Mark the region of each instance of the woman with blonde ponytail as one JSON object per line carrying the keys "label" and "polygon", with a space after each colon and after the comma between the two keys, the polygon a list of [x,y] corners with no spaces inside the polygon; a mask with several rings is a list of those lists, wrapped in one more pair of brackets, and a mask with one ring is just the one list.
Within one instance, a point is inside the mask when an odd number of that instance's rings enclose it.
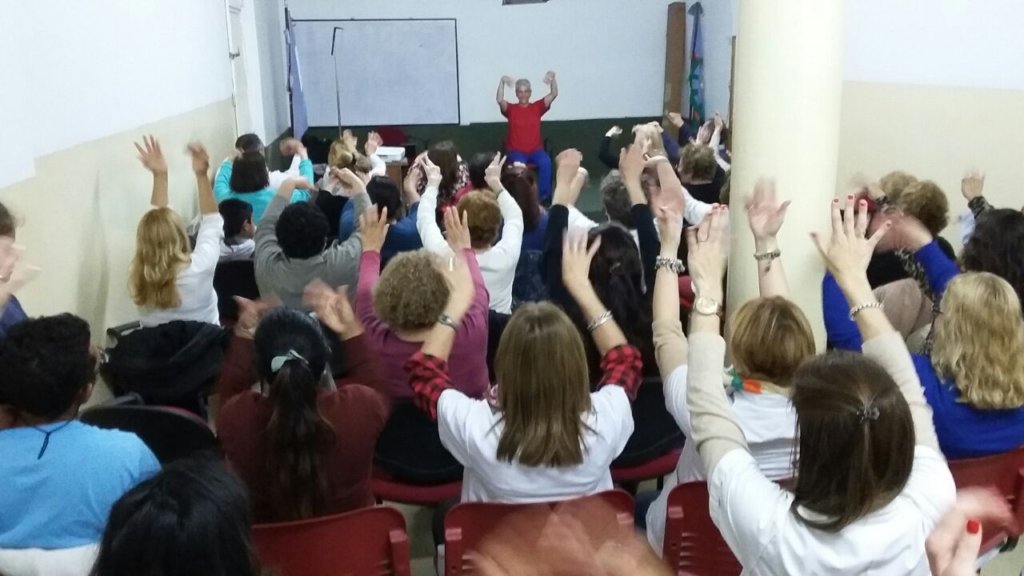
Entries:
{"label": "woman with blonde ponytail", "polygon": [[[370,480],[374,446],[391,410],[388,399],[378,391],[381,381],[373,355],[368,351],[361,326],[351,309],[343,287],[335,291],[319,282],[307,288],[309,308],[315,309],[320,320],[338,335],[342,348],[333,352],[335,360],[340,355],[349,372],[335,386],[328,375],[327,362],[333,356],[320,324],[309,315],[294,309],[269,309],[266,304],[239,299],[240,311],[217,387],[223,403],[218,415],[218,431],[227,460],[248,486],[256,522],[295,520],[342,512],[374,504]],[[251,390],[252,382],[259,380],[260,392]]]}
{"label": "woman with blonde ponytail", "polygon": [[153,326],[177,320],[219,323],[217,297],[213,287],[213,278],[223,237],[223,219],[218,210],[209,176],[209,156],[200,143],[191,143],[188,148],[197,183],[201,221],[195,248],[191,248],[182,220],[168,205],[168,188],[167,165],[158,141],[152,135],[144,138],[143,145],[136,144],[141,162],[153,174],[152,209],[144,215],[138,226],[136,250],[129,269],[129,282],[131,295],[140,312],[142,326]]}

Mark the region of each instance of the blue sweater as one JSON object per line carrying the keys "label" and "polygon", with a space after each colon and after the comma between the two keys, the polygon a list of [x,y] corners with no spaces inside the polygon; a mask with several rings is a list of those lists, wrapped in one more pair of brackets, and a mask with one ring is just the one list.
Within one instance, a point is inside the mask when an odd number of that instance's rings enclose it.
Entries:
{"label": "blue sweater", "polygon": [[15,325],[27,319],[27,316],[19,301],[16,296],[11,295],[6,304],[0,310],[0,342],[5,339],[9,330]]}
{"label": "blue sweater", "polygon": [[[933,421],[943,453],[949,458],[966,458],[1006,452],[1024,444],[1024,408],[1005,410],[980,410],[960,401],[960,392],[952,382],[943,380],[936,372],[928,356],[914,354],[913,361],[925,396],[933,411]],[[857,326],[848,316],[849,306],[832,274],[826,274],[823,283],[823,308],[828,344],[834,348],[859,351],[863,345]],[[942,250],[938,243],[933,241],[915,253],[916,259],[922,264],[930,287],[937,298],[941,298],[949,281],[959,273],[957,266]]]}
{"label": "blue sweater", "polygon": [[[219,203],[229,198],[239,199],[251,205],[253,209],[253,222],[258,223],[270,202],[276,194],[276,189],[268,187],[254,192],[236,192],[230,188],[230,181],[233,170],[233,164],[232,160],[227,160],[221,165],[214,182],[213,189],[216,201]],[[313,165],[309,159],[302,159],[299,165],[300,176],[307,178],[311,184],[314,183]],[[311,197],[308,191],[302,190],[295,190],[290,198],[292,203],[303,201],[308,201]]]}
{"label": "blue sweater", "polygon": [[[416,250],[423,247],[422,241],[418,231],[416,221],[418,212],[419,202],[415,202],[407,210],[407,214],[402,218],[393,222],[390,226],[381,251],[381,268],[393,257],[400,252]],[[355,214],[352,202],[346,202],[339,219],[339,240],[344,241],[355,232]]]}

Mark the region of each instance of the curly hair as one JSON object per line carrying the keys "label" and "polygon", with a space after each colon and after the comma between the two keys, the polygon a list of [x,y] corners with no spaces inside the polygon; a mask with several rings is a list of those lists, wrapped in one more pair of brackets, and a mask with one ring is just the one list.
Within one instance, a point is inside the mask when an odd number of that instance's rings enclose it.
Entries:
{"label": "curly hair", "polygon": [[717,164],[714,156],[714,152],[710,147],[691,143],[685,146],[681,152],[681,172],[695,180],[712,180],[716,174]]}
{"label": "curly hair", "polygon": [[44,419],[55,419],[68,410],[79,397],[85,386],[94,382],[97,358],[91,353],[89,325],[83,320],[70,314],[59,315],[26,320],[12,327],[0,347],[0,396],[3,402],[22,412]]}
{"label": "curly hair", "polygon": [[634,228],[632,213],[632,204],[619,170],[611,170],[601,181],[599,187],[602,199],[602,203],[609,220],[631,229]]}
{"label": "curly hair", "polygon": [[178,272],[191,261],[191,246],[181,219],[172,209],[165,207],[149,210],[142,218],[137,229],[136,251],[129,268],[129,279],[130,291],[134,302],[137,306],[161,309],[175,308],[181,303],[176,283]]}
{"label": "curly hair", "polygon": [[275,230],[280,247],[285,256],[292,259],[307,259],[322,253],[325,247],[329,229],[326,217],[317,206],[308,202],[299,202],[289,205],[283,210],[276,225]]}
{"label": "curly hair", "polygon": [[905,189],[918,181],[914,176],[902,171],[892,171],[882,177],[879,182],[879,185],[889,201],[894,202],[898,202]]}
{"label": "curly hair", "polygon": [[468,224],[472,247],[477,250],[484,250],[491,247],[498,238],[502,221],[500,208],[493,194],[488,191],[475,190],[468,193],[459,200],[457,207],[459,213],[468,212]]}
{"label": "curly hair", "polygon": [[935,322],[935,339],[930,359],[938,374],[953,380],[964,401],[979,409],[1013,409],[1024,406],[1024,330],[1020,301],[1009,283],[995,275],[987,272],[963,273],[949,282],[941,302],[941,313]]}
{"label": "curly hair", "polygon": [[1014,288],[1019,300],[1024,301],[1024,226],[1024,213],[1011,209],[990,209],[983,212],[976,220],[975,229],[960,255],[960,264],[964,271],[990,272],[1004,279]]}
{"label": "curly hair", "polygon": [[269,172],[266,164],[266,160],[261,152],[244,152],[233,162],[230,180],[230,189],[237,193],[248,193],[260,191],[269,187]]}
{"label": "curly hair", "polygon": [[373,291],[373,309],[378,318],[397,330],[414,330],[428,328],[434,324],[447,305],[450,294],[450,288],[440,268],[440,257],[422,249],[414,251],[400,253],[392,258],[385,267]]}
{"label": "curly hair", "polygon": [[933,236],[937,236],[948,225],[949,217],[949,203],[945,194],[937,184],[930,180],[921,180],[907,186],[898,197],[896,204],[903,212],[917,218],[930,231]]}

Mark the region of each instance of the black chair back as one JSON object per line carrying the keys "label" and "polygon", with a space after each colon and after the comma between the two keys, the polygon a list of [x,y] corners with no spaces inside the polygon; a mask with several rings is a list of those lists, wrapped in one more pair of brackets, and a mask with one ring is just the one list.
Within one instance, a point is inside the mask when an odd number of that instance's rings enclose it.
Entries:
{"label": "black chair back", "polygon": [[259,299],[259,291],[255,280],[254,264],[253,260],[240,260],[219,263],[215,270],[213,285],[218,297],[218,309],[221,321],[236,321],[238,316],[238,306],[233,297],[240,296],[250,299]]}
{"label": "black chair back", "polygon": [[169,407],[126,405],[104,405],[85,410],[80,414],[79,419],[83,422],[100,428],[120,430],[136,434],[150,449],[163,465],[183,458],[210,453],[220,456],[220,448],[217,438],[207,424],[196,416],[186,411]]}

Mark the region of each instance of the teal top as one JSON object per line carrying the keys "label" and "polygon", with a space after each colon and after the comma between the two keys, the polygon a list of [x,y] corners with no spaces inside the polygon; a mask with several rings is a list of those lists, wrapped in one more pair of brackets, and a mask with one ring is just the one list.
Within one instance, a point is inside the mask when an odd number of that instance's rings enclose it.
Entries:
{"label": "teal top", "polygon": [[[224,161],[217,174],[213,188],[215,198],[218,203],[230,198],[239,199],[251,205],[253,209],[253,222],[258,223],[270,202],[276,194],[276,189],[271,187],[252,192],[238,192],[230,189],[230,181],[233,170],[233,161],[229,159]],[[312,185],[314,182],[314,175],[312,162],[308,159],[302,159],[299,165],[300,176],[307,178]],[[290,198],[292,203],[304,201],[309,201],[311,197],[309,192],[305,190],[295,190]]]}

